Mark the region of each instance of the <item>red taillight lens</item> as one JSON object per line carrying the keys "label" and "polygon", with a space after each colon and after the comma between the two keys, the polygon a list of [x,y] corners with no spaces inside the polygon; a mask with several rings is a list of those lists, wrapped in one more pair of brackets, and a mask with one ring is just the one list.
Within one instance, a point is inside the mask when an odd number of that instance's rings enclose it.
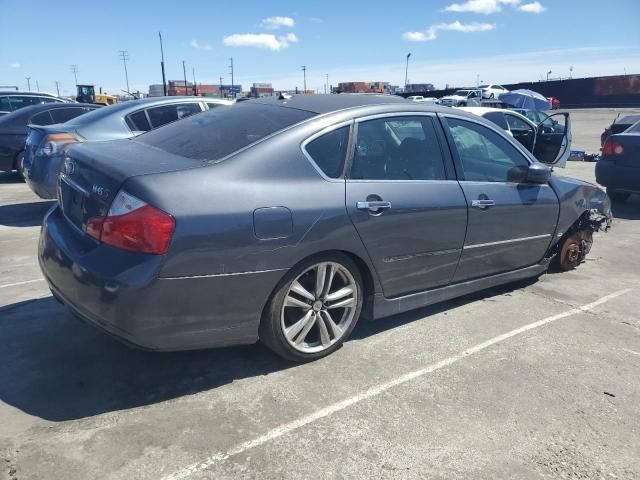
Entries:
{"label": "red taillight lens", "polygon": [[608,138],[605,142],[602,148],[602,155],[624,155],[624,147],[620,144],[614,140]]}
{"label": "red taillight lens", "polygon": [[[86,223],[85,229],[87,234],[106,244],[129,251],[140,253],[163,254],[167,252],[175,230],[175,219],[170,215],[125,193],[121,192],[112,204],[119,205],[125,204],[125,213],[113,215],[113,206],[106,217],[92,217]],[[117,208],[115,212],[119,213],[123,209]]]}

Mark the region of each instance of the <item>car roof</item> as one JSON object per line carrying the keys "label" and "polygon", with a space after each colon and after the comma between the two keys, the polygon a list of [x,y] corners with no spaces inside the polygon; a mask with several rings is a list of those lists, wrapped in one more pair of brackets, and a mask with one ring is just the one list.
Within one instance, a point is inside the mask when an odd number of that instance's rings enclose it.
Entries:
{"label": "car roof", "polygon": [[408,104],[407,100],[402,97],[393,95],[373,94],[319,94],[315,95],[294,95],[291,99],[279,100],[277,96],[250,100],[253,104],[279,105],[285,107],[303,110],[318,114],[322,114],[350,108],[376,105],[395,104]]}
{"label": "car roof", "polygon": [[453,108],[475,114],[476,115],[482,116],[487,113],[497,112],[504,113],[508,113],[513,114],[520,118],[521,118],[530,122],[528,118],[522,114],[516,111],[509,109],[505,109],[489,107],[475,107],[451,107]]}
{"label": "car roof", "polygon": [[11,95],[20,96],[43,96],[57,98],[61,98],[49,93],[39,92],[35,92],[31,91],[27,92],[19,91],[0,91],[0,95],[3,96]]}

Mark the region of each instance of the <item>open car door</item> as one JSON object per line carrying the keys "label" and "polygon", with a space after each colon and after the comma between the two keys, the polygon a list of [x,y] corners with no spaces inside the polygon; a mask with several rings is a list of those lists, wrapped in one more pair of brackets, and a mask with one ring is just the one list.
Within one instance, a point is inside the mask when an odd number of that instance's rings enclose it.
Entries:
{"label": "open car door", "polygon": [[536,141],[533,152],[534,156],[540,161],[544,163],[564,168],[571,152],[571,132],[570,117],[569,113],[556,113],[545,118],[538,126],[538,131],[536,137]]}

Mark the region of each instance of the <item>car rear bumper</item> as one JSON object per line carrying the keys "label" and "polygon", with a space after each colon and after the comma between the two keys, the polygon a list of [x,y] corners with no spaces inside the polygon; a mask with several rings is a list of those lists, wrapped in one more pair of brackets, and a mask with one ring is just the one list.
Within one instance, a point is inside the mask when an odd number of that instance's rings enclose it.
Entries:
{"label": "car rear bumper", "polygon": [[159,277],[163,257],[132,253],[99,244],[74,230],[56,205],[46,215],[41,232],[38,257],[42,271],[54,295],[71,309],[77,316],[128,343],[150,350],[185,350],[251,343],[256,342],[259,322],[263,308],[272,290],[283,275],[283,271],[256,272],[209,276],[170,278]]}
{"label": "car rear bumper", "polygon": [[29,152],[26,152],[23,165],[24,169],[23,173],[27,184],[33,192],[43,199],[56,199],[57,180],[63,159],[63,155],[57,155],[47,158],[43,158],[39,156],[32,157]]}
{"label": "car rear bumper", "polygon": [[640,168],[617,165],[613,162],[601,159],[596,165],[596,181],[600,184],[612,190],[635,192],[640,192]]}

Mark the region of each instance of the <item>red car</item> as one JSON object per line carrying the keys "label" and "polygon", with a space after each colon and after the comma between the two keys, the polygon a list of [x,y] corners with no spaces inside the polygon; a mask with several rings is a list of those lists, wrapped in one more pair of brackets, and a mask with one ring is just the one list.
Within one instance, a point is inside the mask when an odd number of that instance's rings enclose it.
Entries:
{"label": "red car", "polygon": [[551,104],[552,111],[554,109],[558,109],[560,105],[560,102],[558,98],[554,97],[548,97],[548,99]]}

